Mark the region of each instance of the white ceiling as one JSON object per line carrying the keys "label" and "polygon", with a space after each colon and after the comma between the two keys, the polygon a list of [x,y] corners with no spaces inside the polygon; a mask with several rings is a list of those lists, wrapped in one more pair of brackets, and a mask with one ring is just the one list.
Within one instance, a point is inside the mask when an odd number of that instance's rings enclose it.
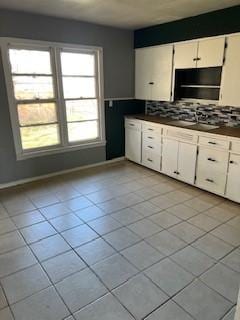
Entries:
{"label": "white ceiling", "polygon": [[124,28],[135,29],[157,24],[163,23],[188,17],[240,4],[240,0],[0,0],[0,8],[14,9],[24,11],[49,15],[80,20]]}

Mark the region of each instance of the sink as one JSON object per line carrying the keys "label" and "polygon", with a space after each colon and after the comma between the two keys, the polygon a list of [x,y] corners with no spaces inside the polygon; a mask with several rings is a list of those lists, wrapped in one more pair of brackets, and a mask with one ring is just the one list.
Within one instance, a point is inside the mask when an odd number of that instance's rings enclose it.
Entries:
{"label": "sink", "polygon": [[196,122],[192,122],[181,120],[175,120],[173,121],[169,121],[167,124],[179,126],[184,127],[193,126],[191,125],[196,125]]}
{"label": "sink", "polygon": [[199,130],[197,129],[202,130],[204,131],[205,130],[207,131],[219,128],[219,126],[212,125],[199,123],[197,124],[195,124],[194,129]]}

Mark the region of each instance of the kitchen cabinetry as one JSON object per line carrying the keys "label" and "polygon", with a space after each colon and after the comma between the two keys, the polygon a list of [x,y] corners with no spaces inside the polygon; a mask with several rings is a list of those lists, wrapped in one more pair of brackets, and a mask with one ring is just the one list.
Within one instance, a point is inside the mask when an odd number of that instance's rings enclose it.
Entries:
{"label": "kitchen cabinetry", "polygon": [[225,38],[223,37],[219,37],[221,38],[208,39],[200,41],[199,42],[198,47],[197,64],[197,68],[215,67],[222,66],[223,64],[224,54],[225,42]]}
{"label": "kitchen cabinetry", "polygon": [[179,143],[178,160],[178,179],[187,183],[193,184],[195,180],[196,161],[197,155],[197,145],[196,145],[181,142]]}
{"label": "kitchen cabinetry", "polygon": [[168,175],[183,181],[193,184],[195,179],[196,158],[197,154],[197,146],[183,142],[179,142],[179,141],[166,138],[163,139],[162,163],[162,172]]}
{"label": "kitchen cabinetry", "polygon": [[179,145],[178,141],[166,138],[163,139],[162,159],[162,172],[172,177],[177,178],[178,160],[178,145]]}
{"label": "kitchen cabinetry", "polygon": [[175,52],[174,55],[174,69],[181,69],[194,68],[196,67],[197,61],[198,43],[196,40],[195,42],[183,43],[176,44],[174,47]]}
{"label": "kitchen cabinetry", "polygon": [[135,59],[136,66],[135,79],[135,95],[137,99],[149,100],[166,101],[171,101],[172,72],[173,49],[173,45],[166,45],[164,46],[158,46],[154,47],[137,49]]}
{"label": "kitchen cabinetry", "polygon": [[227,38],[227,47],[226,52],[225,63],[223,69],[222,81],[221,86],[220,99],[219,104],[221,105],[240,106],[240,48],[240,35],[236,36],[231,36]]}
{"label": "kitchen cabinetry", "polygon": [[181,43],[175,45],[174,66],[175,69],[198,68],[215,67],[223,65],[224,52],[225,42],[225,38],[223,37],[221,38],[207,39],[205,40],[189,42],[190,43]]}
{"label": "kitchen cabinetry", "polygon": [[159,172],[160,171],[161,163],[161,153],[162,147],[161,140],[162,128],[160,125],[156,124],[147,123],[143,123],[142,126],[142,164],[147,167],[154,170]]}
{"label": "kitchen cabinetry", "polygon": [[227,197],[232,200],[238,202],[240,201],[240,155],[232,154],[230,156],[229,162],[229,166],[227,182],[226,193]]}
{"label": "kitchen cabinetry", "polygon": [[137,163],[141,163],[141,124],[139,121],[126,119],[125,122],[125,154],[126,158]]}
{"label": "kitchen cabinetry", "polygon": [[228,155],[229,157],[228,151],[220,150],[213,148],[205,147],[200,145],[199,150],[197,170],[197,177],[196,184],[200,187],[209,191],[219,194],[224,194],[226,182],[227,173],[228,159]]}
{"label": "kitchen cabinetry", "polygon": [[222,196],[240,203],[240,139],[188,129],[130,118],[125,118],[126,144],[126,158],[161,173],[208,191]]}

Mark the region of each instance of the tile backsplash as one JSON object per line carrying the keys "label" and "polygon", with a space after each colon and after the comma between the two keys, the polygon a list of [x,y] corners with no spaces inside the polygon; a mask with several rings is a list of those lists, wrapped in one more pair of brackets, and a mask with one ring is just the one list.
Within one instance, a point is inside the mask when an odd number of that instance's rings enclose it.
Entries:
{"label": "tile backsplash", "polygon": [[146,101],[146,114],[153,115],[158,115],[162,117],[169,117],[173,119],[195,121],[195,114],[197,113],[198,118],[199,122],[205,123],[222,125],[234,127],[240,127],[240,108],[234,107],[222,106],[218,106],[213,104],[205,105],[199,103],[189,102],[166,102]]}

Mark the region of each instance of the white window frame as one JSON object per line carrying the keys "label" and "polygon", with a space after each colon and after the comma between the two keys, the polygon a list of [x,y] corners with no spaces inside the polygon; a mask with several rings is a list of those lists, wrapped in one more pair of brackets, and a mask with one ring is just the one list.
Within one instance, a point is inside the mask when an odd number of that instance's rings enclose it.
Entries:
{"label": "white window frame", "polygon": [[[101,47],[77,45],[55,42],[38,41],[26,39],[6,38],[0,38],[0,44],[7,92],[8,98],[10,115],[17,161],[31,158],[65,152],[97,147],[106,145],[105,134],[104,94],[103,61],[103,50]],[[59,127],[60,144],[58,145],[25,150],[23,150],[21,140],[20,129],[18,120],[17,105],[14,92],[9,55],[9,48],[29,49],[42,50],[46,49],[51,51],[51,59],[53,79],[54,88],[57,92],[55,99],[56,99],[57,109],[57,116]],[[94,53],[97,62],[96,65],[96,87],[98,104],[99,108],[98,109],[99,136],[96,140],[82,141],[71,143],[67,141],[68,132],[65,105],[65,100],[63,96],[62,77],[61,68],[60,51],[69,52]]]}

